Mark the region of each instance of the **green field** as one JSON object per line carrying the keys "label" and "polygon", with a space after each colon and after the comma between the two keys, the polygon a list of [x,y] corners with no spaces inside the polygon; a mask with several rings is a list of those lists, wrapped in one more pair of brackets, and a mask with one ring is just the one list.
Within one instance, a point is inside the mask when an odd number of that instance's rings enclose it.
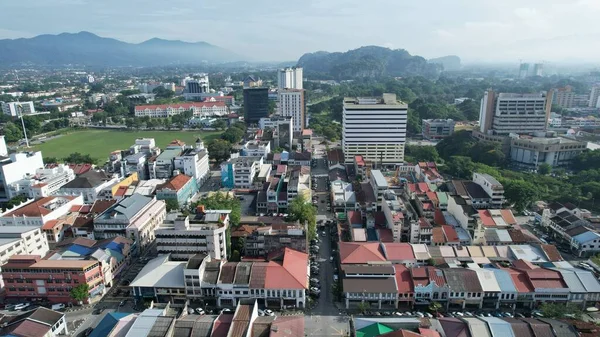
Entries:
{"label": "green field", "polygon": [[115,130],[105,130],[87,129],[89,130],[74,131],[49,140],[42,144],[32,146],[32,149],[41,150],[44,157],[50,157],[63,158],[74,152],[78,152],[84,154],[88,154],[100,162],[104,162],[112,151],[119,150],[127,150],[133,143],[136,138],[154,138],[158,147],[163,148],[173,140],[178,139],[189,145],[193,145],[199,136],[205,143],[219,136],[221,132],[217,131],[137,131]]}

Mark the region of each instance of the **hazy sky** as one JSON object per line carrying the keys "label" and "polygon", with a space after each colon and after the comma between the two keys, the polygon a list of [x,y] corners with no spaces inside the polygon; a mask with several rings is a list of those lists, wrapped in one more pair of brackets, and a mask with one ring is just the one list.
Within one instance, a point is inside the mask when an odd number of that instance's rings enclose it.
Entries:
{"label": "hazy sky", "polygon": [[260,60],[295,60],[304,53],[320,50],[343,51],[366,45],[377,45],[404,49],[427,58],[455,54],[468,62],[502,61],[517,62],[521,59],[531,62],[544,61],[598,61],[600,52],[600,0],[429,0],[425,1],[385,0],[165,0],[0,0],[0,38],[30,37],[46,33],[76,32],[84,30],[130,42],[139,42],[154,37],[192,41],[205,41]]}

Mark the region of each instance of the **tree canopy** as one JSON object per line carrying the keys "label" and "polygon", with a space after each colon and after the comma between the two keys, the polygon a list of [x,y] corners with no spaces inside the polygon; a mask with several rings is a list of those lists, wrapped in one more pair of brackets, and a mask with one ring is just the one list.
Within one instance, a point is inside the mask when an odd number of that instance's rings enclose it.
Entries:
{"label": "tree canopy", "polygon": [[231,154],[232,148],[232,144],[226,140],[220,139],[215,139],[207,144],[207,149],[209,153],[209,158],[216,161],[218,164],[229,159]]}
{"label": "tree canopy", "polygon": [[303,195],[299,195],[293,199],[288,208],[289,214],[292,220],[298,221],[302,224],[307,224],[307,235],[310,240],[316,238],[316,218],[317,212],[315,208],[306,199]]}

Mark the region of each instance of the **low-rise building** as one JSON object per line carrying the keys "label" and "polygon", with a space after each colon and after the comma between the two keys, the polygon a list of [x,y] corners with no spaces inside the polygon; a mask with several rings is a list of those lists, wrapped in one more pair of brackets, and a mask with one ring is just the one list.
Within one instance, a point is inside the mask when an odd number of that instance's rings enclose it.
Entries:
{"label": "low-rise building", "polygon": [[207,102],[179,103],[174,104],[152,105],[144,105],[136,106],[134,112],[136,117],[165,118],[181,114],[187,111],[191,111],[193,115],[197,117],[214,116],[225,116],[229,114],[229,110],[225,102],[217,101],[212,102]]}
{"label": "low-rise building", "polygon": [[440,140],[449,136],[453,134],[455,126],[455,121],[451,119],[424,119],[422,122],[422,134],[424,139],[433,140]]}
{"label": "low-rise building", "polygon": [[166,206],[164,201],[134,193],[131,197],[126,198],[111,206],[94,219],[94,234],[97,239],[111,238],[117,236],[121,236],[134,240],[134,250],[140,252],[145,250],[155,239],[155,231],[158,226],[163,223],[166,215]]}
{"label": "low-rise building", "polygon": [[158,254],[171,254],[172,260],[186,260],[197,254],[204,254],[216,259],[227,259],[226,231],[229,226],[229,216],[230,210],[203,210],[193,218],[176,213],[172,213],[167,216],[165,220],[155,231]]}
{"label": "low-rise building", "polygon": [[522,167],[533,169],[537,169],[540,165],[545,163],[553,167],[568,166],[574,158],[586,149],[587,143],[561,137],[553,137],[549,138],[539,137],[531,137],[521,136],[511,138],[510,151],[510,158],[511,162]]}
{"label": "low-rise building", "polygon": [[44,166],[41,152],[15,153],[8,154],[4,136],[0,136],[0,201],[7,201],[17,195],[12,195],[10,185],[20,180],[27,175],[35,175],[37,169],[43,168]]}
{"label": "low-rise building", "polygon": [[179,140],[174,140],[169,144],[161,154],[149,163],[149,173],[151,179],[167,179],[173,176],[175,168],[175,162],[174,162],[177,157],[181,156],[185,148],[185,143]]}
{"label": "low-rise building", "polygon": [[29,174],[24,175],[23,179],[16,181],[9,186],[10,190],[9,194],[15,196],[19,195],[23,195],[29,198],[35,199],[49,196],[56,193],[59,189],[61,187],[75,178],[75,172],[67,165],[61,164],[51,168],[38,168],[33,175]]}
{"label": "low-rise building", "polygon": [[59,192],[58,193],[62,195],[83,196],[84,203],[93,203],[98,197],[101,191],[119,181],[117,175],[109,175],[103,171],[91,170],[77,176],[76,178],[60,187]]}
{"label": "low-rise building", "polygon": [[254,184],[254,179],[263,163],[263,157],[238,157],[221,164],[221,183],[223,187],[230,188],[252,188]]}
{"label": "low-rise building", "polygon": [[176,200],[178,205],[182,207],[187,204],[198,191],[198,185],[194,177],[191,177],[184,174],[179,174],[168,181],[164,184],[157,187],[156,192],[156,198],[159,200]]}
{"label": "low-rise building", "polygon": [[272,253],[280,251],[285,248],[289,248],[299,252],[308,253],[308,248],[306,232],[302,225],[296,224],[284,224],[274,224],[265,226],[251,225],[243,225],[239,227],[231,233],[232,241],[232,247],[243,248],[239,252],[242,256],[251,257],[265,257]]}
{"label": "low-rise building", "polygon": [[5,212],[0,215],[0,226],[35,226],[40,228],[48,222],[59,218],[70,212],[73,206],[84,204],[82,196],[48,196],[50,197],[41,198],[34,200],[29,200]]}
{"label": "low-rise building", "polygon": [[504,189],[502,184],[489,174],[473,172],[473,182],[480,186],[487,194],[491,197],[490,208],[501,208],[504,201]]}
{"label": "low-rise building", "polygon": [[263,157],[267,156],[267,154],[271,152],[270,142],[267,141],[251,140],[244,144],[241,150],[240,154],[241,156],[256,157]]}
{"label": "low-rise building", "polygon": [[352,210],[357,210],[358,208],[356,197],[352,184],[341,180],[335,180],[330,183],[331,203],[334,212],[346,212]]}
{"label": "low-rise building", "polygon": [[60,312],[40,307],[21,314],[10,316],[3,316],[0,320],[0,334],[4,336],[27,336],[56,337],[62,335],[68,335],[69,333],[65,316],[65,313]]}
{"label": "low-rise building", "polygon": [[200,186],[210,177],[209,157],[208,152],[204,147],[203,142],[199,139],[197,139],[195,148],[191,149],[185,149],[182,154],[174,159],[174,168],[184,174],[194,178],[198,186]]}
{"label": "low-rise building", "polygon": [[[11,257],[2,268],[2,276],[5,283],[5,297],[14,300],[25,300],[42,299],[54,303],[76,303],[71,294],[71,289],[86,283],[89,287],[89,297],[102,296],[105,288],[100,262],[93,260],[42,260],[40,256],[34,255],[16,255]],[[89,304],[89,298],[82,301]]]}

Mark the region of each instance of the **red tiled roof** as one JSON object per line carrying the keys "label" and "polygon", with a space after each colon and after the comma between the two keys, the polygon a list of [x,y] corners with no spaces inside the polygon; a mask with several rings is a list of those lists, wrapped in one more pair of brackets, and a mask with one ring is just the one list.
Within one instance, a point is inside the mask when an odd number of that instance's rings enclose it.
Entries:
{"label": "red tiled roof", "polygon": [[296,251],[289,248],[285,248],[284,253],[283,264],[270,261],[267,267],[265,281],[265,289],[308,289],[308,274],[307,270],[308,262],[308,254]]}
{"label": "red tiled roof", "polygon": [[157,105],[145,105],[135,106],[135,111],[142,111],[147,109],[152,110],[161,109],[165,109],[169,108],[176,109],[182,108],[185,110],[189,110],[193,108],[212,107],[216,106],[219,107],[226,107],[225,102],[221,101],[216,101],[214,102],[204,102],[184,103],[180,103]]}
{"label": "red tiled roof", "polygon": [[302,131],[302,135],[305,136],[312,136],[313,134],[313,130],[309,129],[305,129]]}
{"label": "red tiled roof", "polygon": [[61,197],[53,196],[48,197],[40,198],[6,214],[2,217],[10,217],[15,216],[19,217],[23,216],[32,217],[39,217],[50,214],[52,211],[43,206],[57,198],[62,198],[66,199],[70,201],[76,198],[72,196],[59,196]]}
{"label": "red tiled roof", "polygon": [[89,213],[98,214],[99,214],[105,211],[117,202],[116,200],[96,200],[91,207]]}
{"label": "red tiled roof", "polygon": [[496,227],[496,224],[489,212],[488,210],[478,210],[478,213],[482,222],[485,227]]}
{"label": "red tiled roof", "polygon": [[444,216],[442,210],[438,209],[437,208],[434,212],[434,223],[441,226],[442,225],[446,225],[445,217]]}
{"label": "red tiled roof", "polygon": [[379,234],[379,241],[384,243],[393,242],[393,234],[391,229],[383,228],[377,230]]}
{"label": "red tiled roof", "polygon": [[29,337],[33,337],[46,336],[51,329],[51,325],[44,324],[31,320],[27,319],[8,327],[7,331],[8,330],[12,331],[7,336]]}
{"label": "red tiled roof", "polygon": [[420,218],[419,219],[419,224],[420,228],[432,228],[432,226],[431,224],[426,218],[422,217]]}
{"label": "red tiled roof", "polygon": [[456,231],[453,227],[448,225],[443,225],[442,228],[447,242],[459,242],[460,240],[458,235]]}
{"label": "red tiled roof", "polygon": [[542,244],[544,245],[540,245],[540,247],[546,255],[551,262],[562,261],[564,260],[561,255],[557,249],[555,245]]}
{"label": "red tiled roof", "polygon": [[92,205],[86,204],[87,205],[83,205],[79,210],[79,213],[86,214],[90,212]]}
{"label": "red tiled roof", "polygon": [[92,165],[88,163],[82,164],[76,164],[72,163],[67,165],[71,168],[77,176],[85,173],[91,170],[92,169]]}
{"label": "red tiled roof", "polygon": [[440,337],[440,334],[436,330],[423,328],[419,328],[419,333],[425,337]]}
{"label": "red tiled roof", "polygon": [[435,282],[437,286],[442,286],[446,284],[446,282],[442,271],[441,270],[431,266],[426,266],[422,267],[414,267],[410,269],[413,281],[413,285],[415,284],[419,284],[423,286],[427,286],[431,282]]}
{"label": "red tiled roof", "polygon": [[74,212],[79,212],[80,208],[81,210],[82,205],[74,205],[70,208],[69,212],[73,213]]}
{"label": "red tiled roof", "polygon": [[422,202],[422,206],[423,210],[433,210],[434,208],[434,207],[433,203],[429,201],[424,201],[426,202]]}
{"label": "red tiled roof", "polygon": [[379,243],[367,242],[368,243],[348,242],[339,242],[341,264],[363,264],[371,262],[386,261],[386,260],[382,253]]}
{"label": "red tiled roof", "polygon": [[514,225],[518,223],[517,222],[511,210],[507,209],[502,209],[500,210],[503,220],[510,225]]}
{"label": "red tiled roof", "polygon": [[50,221],[46,221],[42,227],[43,230],[47,230],[52,229],[58,225],[59,224],[59,220],[48,220]]}
{"label": "red tiled roof", "polygon": [[435,203],[438,202],[437,194],[434,192],[430,191],[429,190],[426,194],[429,200]]}
{"label": "red tiled roof", "polygon": [[384,243],[383,245],[385,254],[388,261],[414,260],[415,258],[411,245],[407,243]]}
{"label": "red tiled roof", "polygon": [[271,324],[271,328],[270,330],[269,337],[303,337],[305,329],[305,321],[303,316],[277,316]]}
{"label": "red tiled roof", "polygon": [[258,226],[250,225],[241,225],[231,232],[231,237],[244,237],[250,235],[254,232],[254,230],[258,228]]}
{"label": "red tiled roof", "polygon": [[362,224],[362,216],[360,212],[356,211],[348,211],[347,214],[347,218],[350,225],[355,224]]}
{"label": "red tiled roof", "polygon": [[421,183],[417,183],[418,190],[423,194],[425,194],[430,191],[429,185],[428,184],[424,182],[419,182]]}
{"label": "red tiled roof", "polygon": [[164,189],[168,189],[174,191],[178,191],[182,189],[191,179],[192,178],[188,176],[183,174],[180,174],[172,178],[167,182],[164,184],[160,186],[159,190]]}
{"label": "red tiled roof", "polygon": [[534,292],[534,288],[529,281],[528,277],[527,277],[526,273],[513,268],[502,269],[510,273],[512,280],[514,285],[518,292],[527,293]]}
{"label": "red tiled roof", "polygon": [[446,241],[443,229],[440,227],[434,227],[432,230],[432,242],[437,244],[441,244],[446,243]]}
{"label": "red tiled roof", "polygon": [[410,293],[414,292],[414,288],[410,271],[404,265],[400,264],[394,264],[396,284],[399,294]]}

